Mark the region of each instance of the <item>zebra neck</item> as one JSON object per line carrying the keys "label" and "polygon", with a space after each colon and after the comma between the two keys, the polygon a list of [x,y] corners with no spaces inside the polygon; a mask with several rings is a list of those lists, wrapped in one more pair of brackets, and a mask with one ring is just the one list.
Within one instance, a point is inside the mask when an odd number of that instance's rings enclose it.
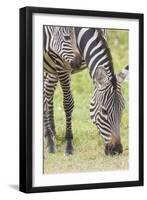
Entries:
{"label": "zebra neck", "polygon": [[113,77],[115,78],[113,67],[112,59],[110,51],[107,45],[107,43],[104,37],[103,33],[101,29],[87,28],[82,28],[76,27],[75,30],[75,32],[77,40],[77,44],[82,56],[86,62],[87,66],[88,65],[90,76],[91,74],[92,79],[93,79],[96,69],[100,66],[104,66],[106,73],[110,81]]}

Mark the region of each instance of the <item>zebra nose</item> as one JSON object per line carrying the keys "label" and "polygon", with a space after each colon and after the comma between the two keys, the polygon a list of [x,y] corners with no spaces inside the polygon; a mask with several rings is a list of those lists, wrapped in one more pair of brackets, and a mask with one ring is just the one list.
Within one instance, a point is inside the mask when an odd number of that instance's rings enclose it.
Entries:
{"label": "zebra nose", "polygon": [[71,62],[70,64],[73,69],[77,69],[80,68],[82,60],[80,55],[77,53],[75,53],[75,57],[74,58]]}
{"label": "zebra nose", "polygon": [[117,144],[106,144],[105,149],[105,154],[108,155],[113,155],[111,156],[121,154],[123,151],[123,147],[121,143]]}
{"label": "zebra nose", "polygon": [[115,155],[120,154],[123,152],[123,147],[121,143],[120,136],[119,134],[115,134],[113,131],[111,134],[111,138],[110,142],[105,145],[105,154],[108,155],[113,155],[111,156]]}

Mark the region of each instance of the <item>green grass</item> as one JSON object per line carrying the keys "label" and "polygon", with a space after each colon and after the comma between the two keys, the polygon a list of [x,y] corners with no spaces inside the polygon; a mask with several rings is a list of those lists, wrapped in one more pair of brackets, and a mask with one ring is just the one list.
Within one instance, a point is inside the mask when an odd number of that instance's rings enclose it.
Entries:
{"label": "green grass", "polygon": [[[124,96],[126,103],[126,107],[123,113],[121,123],[121,138],[123,146],[124,151],[122,155],[112,156],[106,156],[104,153],[104,144],[102,139],[96,127],[92,123],[90,118],[89,109],[90,100],[93,92],[93,85],[87,69],[85,71],[72,75],[71,80],[72,90],[74,98],[75,105],[72,117],[72,123],[74,139],[73,138],[74,154],[70,156],[64,156],[65,147],[66,143],[64,138],[65,132],[65,114],[63,108],[63,100],[62,91],[59,84],[55,93],[55,113],[56,133],[57,131],[56,140],[57,152],[54,154],[49,154],[47,151],[46,145],[44,145],[45,158],[44,161],[44,173],[55,173],[76,172],[91,171],[114,170],[120,170],[128,168],[128,81],[124,82],[122,86],[122,92]],[[128,64],[128,31],[108,30],[108,43],[112,54],[115,72],[118,73],[122,67]]]}

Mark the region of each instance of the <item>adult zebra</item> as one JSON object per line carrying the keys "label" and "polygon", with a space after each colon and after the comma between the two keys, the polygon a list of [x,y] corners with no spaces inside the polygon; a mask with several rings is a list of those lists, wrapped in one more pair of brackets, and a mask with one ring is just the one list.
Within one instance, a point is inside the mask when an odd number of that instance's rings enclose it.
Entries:
{"label": "adult zebra", "polygon": [[[113,155],[117,153],[122,153],[122,146],[120,138],[120,124],[121,114],[124,107],[124,101],[123,97],[121,93],[121,89],[120,84],[126,76],[127,68],[121,72],[116,76],[114,72],[111,54],[104,36],[104,33],[102,29],[86,28],[80,28],[57,27],[61,29],[58,32],[58,38],[51,32],[45,32],[45,38],[50,35],[50,43],[46,38],[45,43],[46,51],[49,56],[56,65],[52,66],[51,69],[55,69],[54,71],[54,75],[45,75],[44,80],[46,80],[44,86],[45,90],[44,97],[48,97],[48,100],[45,100],[46,107],[44,117],[44,124],[46,135],[48,135],[49,149],[50,153],[55,151],[55,146],[53,140],[54,131],[53,112],[53,94],[57,80],[57,76],[59,79],[63,90],[64,100],[64,107],[66,115],[66,138],[67,142],[66,153],[70,155],[73,151],[72,142],[73,136],[71,126],[71,115],[73,108],[73,100],[72,95],[70,89],[70,72],[74,72],[78,69],[82,69],[83,67],[82,60],[84,59],[89,69],[89,72],[93,81],[95,85],[95,89],[94,94],[91,101],[90,113],[92,120],[96,125],[105,141],[105,153],[108,154]],[[49,67],[50,63],[48,58],[48,64],[46,58],[44,55],[44,60]],[[64,49],[63,44],[69,45],[69,47]],[[51,51],[55,56],[49,55]],[[45,29],[52,30],[49,26]],[[61,51],[62,53],[57,52],[57,49]],[[46,83],[51,83],[50,85]]]}
{"label": "adult zebra", "polygon": [[89,69],[89,72],[93,80],[95,85],[95,89],[90,105],[90,113],[92,121],[96,125],[105,141],[105,153],[112,155],[118,153],[122,153],[123,150],[121,142],[120,133],[120,123],[122,110],[124,109],[124,99],[121,92],[121,83],[125,78],[127,74],[128,70],[128,66],[121,72],[116,76],[114,72],[113,64],[111,54],[109,49],[105,38],[103,33],[101,29],[96,30],[91,28],[75,28],[75,32],[77,40],[77,45],[87,64]]}

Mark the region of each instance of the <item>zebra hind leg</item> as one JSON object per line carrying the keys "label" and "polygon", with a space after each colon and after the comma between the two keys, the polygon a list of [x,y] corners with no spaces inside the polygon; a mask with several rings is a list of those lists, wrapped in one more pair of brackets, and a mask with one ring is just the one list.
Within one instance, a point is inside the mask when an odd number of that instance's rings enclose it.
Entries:
{"label": "zebra hind leg", "polygon": [[55,153],[56,151],[56,147],[54,142],[55,134],[56,134],[54,120],[53,103],[53,99],[54,93],[58,80],[56,76],[48,74],[47,72],[44,72],[44,91],[43,95],[44,101],[44,119],[43,117],[44,123],[44,133],[45,137],[47,140],[48,152],[51,153]]}
{"label": "zebra hind leg", "polygon": [[67,142],[66,146],[65,155],[68,155],[73,154],[73,147],[72,142],[73,138],[72,127],[72,122],[71,124],[72,119],[71,117],[74,106],[74,102],[70,87],[70,76],[68,72],[62,72],[64,71],[60,72],[59,71],[58,75],[61,85],[63,92],[64,99],[63,102],[65,112],[66,116],[66,129],[65,138]]}

